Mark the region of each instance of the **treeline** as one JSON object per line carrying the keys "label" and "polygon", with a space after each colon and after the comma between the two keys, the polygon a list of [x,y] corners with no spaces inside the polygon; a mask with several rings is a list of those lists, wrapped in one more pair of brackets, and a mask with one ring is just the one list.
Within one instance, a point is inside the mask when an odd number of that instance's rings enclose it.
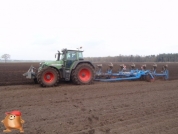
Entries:
{"label": "treeline", "polygon": [[122,55],[111,57],[110,56],[106,57],[85,57],[85,60],[88,60],[92,62],[178,62],[178,53],[174,54],[166,54],[152,55],[144,56],[134,55],[136,56],[132,55],[126,56]]}

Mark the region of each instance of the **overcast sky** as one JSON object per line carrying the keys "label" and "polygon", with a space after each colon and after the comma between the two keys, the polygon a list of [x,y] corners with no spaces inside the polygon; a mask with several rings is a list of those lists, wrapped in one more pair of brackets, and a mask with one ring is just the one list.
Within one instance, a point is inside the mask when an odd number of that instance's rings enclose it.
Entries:
{"label": "overcast sky", "polygon": [[128,55],[147,55],[165,53],[178,53],[178,0],[27,0],[2,0],[0,3],[0,56],[6,53],[11,54],[11,59],[26,60],[54,60],[54,54],[63,48],[77,48],[82,46],[84,51],[84,57],[98,57],[107,56]]}

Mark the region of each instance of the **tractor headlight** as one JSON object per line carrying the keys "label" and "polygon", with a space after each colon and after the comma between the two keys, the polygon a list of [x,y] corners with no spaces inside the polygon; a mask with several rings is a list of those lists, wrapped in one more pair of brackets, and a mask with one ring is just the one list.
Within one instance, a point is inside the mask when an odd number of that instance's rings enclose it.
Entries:
{"label": "tractor headlight", "polygon": [[39,67],[38,70],[38,72],[40,72],[42,68],[43,67]]}
{"label": "tractor headlight", "polygon": [[43,62],[40,62],[39,65],[40,68],[43,64]]}
{"label": "tractor headlight", "polygon": [[43,64],[42,67],[43,68],[47,66],[46,64]]}

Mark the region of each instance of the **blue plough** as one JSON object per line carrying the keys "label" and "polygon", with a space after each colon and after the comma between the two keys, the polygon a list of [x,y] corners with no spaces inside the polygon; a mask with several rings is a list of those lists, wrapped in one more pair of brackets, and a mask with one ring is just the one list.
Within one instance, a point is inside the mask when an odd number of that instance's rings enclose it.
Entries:
{"label": "blue plough", "polygon": [[148,70],[146,70],[146,65],[142,65],[140,71],[139,69],[135,69],[135,64],[132,64],[131,66],[131,70],[127,71],[126,70],[126,66],[124,64],[120,65],[121,69],[121,70],[116,73],[113,73],[112,68],[113,70],[113,65],[112,62],[109,66],[109,67],[105,73],[102,72],[102,64],[97,65],[98,70],[96,71],[95,78],[96,81],[100,81],[107,82],[116,81],[133,80],[139,80],[154,81],[155,77],[163,77],[166,81],[169,77],[169,72],[167,68],[168,67],[167,65],[163,66],[162,71],[162,73],[156,73],[156,69],[157,65],[153,65],[153,69],[152,71]]}

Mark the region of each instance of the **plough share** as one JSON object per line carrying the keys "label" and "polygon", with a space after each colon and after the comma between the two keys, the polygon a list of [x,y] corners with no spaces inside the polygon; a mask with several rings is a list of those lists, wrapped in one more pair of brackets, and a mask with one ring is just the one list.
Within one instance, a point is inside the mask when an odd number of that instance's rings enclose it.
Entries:
{"label": "plough share", "polygon": [[127,70],[125,65],[124,64],[120,65],[121,70],[113,74],[112,68],[113,70],[113,65],[112,63],[108,65],[108,68],[106,72],[102,72],[102,64],[97,65],[97,70],[95,76],[95,80],[98,81],[108,82],[115,81],[133,80],[145,80],[150,82],[155,80],[156,77],[161,77],[165,80],[168,80],[169,76],[168,65],[164,65],[162,68],[161,74],[156,72],[157,65],[155,64],[153,65],[153,69],[151,70],[147,70],[146,68],[146,64],[141,66],[141,69],[136,69],[134,64],[131,65],[131,69],[129,70]]}

